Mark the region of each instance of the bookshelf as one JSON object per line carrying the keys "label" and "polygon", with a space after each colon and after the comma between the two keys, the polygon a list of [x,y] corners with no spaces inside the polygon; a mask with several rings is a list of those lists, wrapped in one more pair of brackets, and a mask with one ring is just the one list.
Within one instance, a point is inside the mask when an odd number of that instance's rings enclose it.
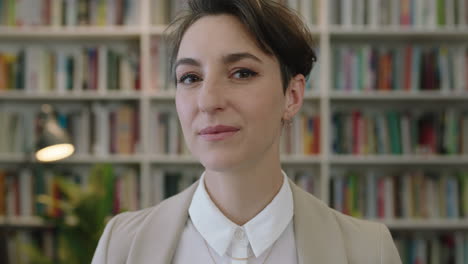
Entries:
{"label": "bookshelf", "polygon": [[[383,45],[424,45],[437,47],[442,45],[464,47],[466,56],[465,66],[468,70],[468,10],[459,10],[455,21],[436,20],[443,15],[436,12],[435,6],[429,6],[426,16],[418,13],[413,25],[408,22],[407,13],[398,15],[399,6],[382,4],[381,9],[388,13],[387,21],[378,21],[368,10],[377,10],[373,0],[332,0],[284,0],[288,5],[297,7],[308,22],[316,41],[319,59],[306,92],[304,106],[320,118],[319,135],[319,154],[305,155],[298,153],[282,156],[281,161],[287,173],[307,175],[313,179],[312,188],[315,196],[332,205],[332,182],[335,171],[371,168],[383,172],[399,169],[403,171],[423,167],[436,170],[444,168],[468,171],[468,152],[450,155],[440,154],[404,154],[400,155],[378,154],[355,155],[334,153],[332,146],[334,127],[330,119],[337,109],[367,109],[371,110],[429,108],[436,106],[442,109],[453,107],[468,112],[468,80],[464,83],[467,87],[456,91],[424,90],[411,91],[395,90],[344,91],[335,89],[334,80],[337,70],[334,64],[335,46],[348,46],[358,47],[365,45],[379,47]],[[95,91],[80,89],[62,92],[52,91],[39,92],[0,90],[0,109],[12,110],[20,108],[33,112],[45,101],[68,113],[76,109],[87,109],[92,112],[93,107],[102,106],[129,105],[134,108],[138,126],[135,150],[129,154],[95,153],[90,150],[55,164],[71,166],[90,166],[95,163],[109,163],[114,165],[134,168],[139,174],[139,207],[148,207],[164,198],[162,171],[191,170],[200,171],[201,167],[194,158],[180,150],[180,146],[171,154],[155,152],[153,148],[156,117],[155,111],[161,107],[167,109],[174,105],[174,90],[161,76],[168,70],[164,68],[164,45],[159,40],[170,18],[184,1],[142,0],[136,1],[135,14],[128,24],[120,25],[76,25],[56,22],[52,25],[12,26],[0,19],[0,51],[16,45],[25,46],[31,45],[54,46],[71,45],[76,48],[119,44],[130,47],[138,56],[138,76],[139,88],[114,91],[102,86]],[[435,231],[466,232],[468,228],[468,219],[466,215],[457,219],[374,219],[388,225],[392,232]],[[0,168],[12,168],[25,162],[25,157],[21,152],[11,153],[0,153]],[[15,217],[9,222],[20,227],[39,227],[43,225],[37,217]],[[412,2],[437,4],[440,0],[403,0],[387,2],[403,3]],[[359,10],[340,8],[347,2],[357,4]],[[460,7],[468,3],[464,0],[450,0]],[[352,12],[360,13],[365,19],[359,20]],[[6,221],[0,217],[0,227],[6,225]],[[457,10],[450,6],[446,10]],[[421,23],[427,18],[429,23]]]}

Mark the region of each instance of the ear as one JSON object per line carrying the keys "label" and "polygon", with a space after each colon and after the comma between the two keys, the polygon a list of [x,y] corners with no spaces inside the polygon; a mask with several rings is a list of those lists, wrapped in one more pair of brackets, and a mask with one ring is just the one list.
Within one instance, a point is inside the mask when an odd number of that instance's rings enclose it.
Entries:
{"label": "ear", "polygon": [[303,103],[304,94],[305,86],[305,78],[302,74],[298,74],[293,77],[290,81],[285,94],[285,107],[283,115],[283,120],[291,120],[294,116],[300,109]]}

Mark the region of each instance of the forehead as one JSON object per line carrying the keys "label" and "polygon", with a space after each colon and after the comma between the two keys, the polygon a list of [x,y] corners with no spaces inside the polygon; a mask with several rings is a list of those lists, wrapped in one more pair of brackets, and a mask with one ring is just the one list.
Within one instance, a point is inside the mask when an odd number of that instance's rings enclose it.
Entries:
{"label": "forehead", "polygon": [[181,58],[188,57],[203,60],[204,58],[219,57],[229,53],[246,52],[254,54],[255,56],[267,59],[273,59],[271,56],[263,52],[258,46],[254,38],[246,28],[236,17],[229,15],[209,15],[199,19],[187,29],[181,41],[178,53],[177,58]]}

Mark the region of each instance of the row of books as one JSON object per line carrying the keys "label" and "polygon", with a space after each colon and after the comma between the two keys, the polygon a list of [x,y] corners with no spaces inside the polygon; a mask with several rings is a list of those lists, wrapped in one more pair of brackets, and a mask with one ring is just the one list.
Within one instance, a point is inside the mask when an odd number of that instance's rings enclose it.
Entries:
{"label": "row of books", "polygon": [[[153,0],[152,5],[152,24],[164,24],[175,19],[179,12],[186,9],[186,0]],[[273,0],[295,10],[301,15],[305,22],[311,25],[315,25],[319,24],[321,18],[321,14],[320,10],[322,10],[321,4],[321,0]]]}
{"label": "row of books", "polygon": [[[62,212],[58,205],[62,197],[62,192],[59,187],[58,180],[60,177],[69,179],[74,182],[83,187],[83,189],[88,188],[89,170],[86,168],[62,171],[37,169],[33,171],[30,169],[24,169],[17,171],[0,169],[0,189],[8,191],[0,193],[0,216],[6,215],[10,217],[14,216],[19,217],[44,216],[55,218],[62,216]],[[116,214],[123,211],[131,211],[140,209],[140,189],[139,176],[137,170],[131,167],[117,167],[112,169],[113,179],[110,188],[113,192],[113,210],[108,214]],[[38,195],[47,195],[52,197],[52,205],[47,205],[39,202]]]}
{"label": "row of books", "polygon": [[305,22],[310,25],[318,25],[321,20],[321,14],[320,10],[323,9],[321,0],[275,0],[275,1],[287,6],[297,11],[302,17]]}
{"label": "row of books", "polygon": [[[199,168],[176,169],[172,168],[158,168],[153,170],[150,186],[151,191],[150,200],[150,204],[154,205],[169,197],[174,195],[185,189],[199,179],[203,172],[203,170]],[[287,168],[285,171],[288,177],[292,179],[295,183],[305,190],[313,194],[317,194],[320,187],[316,172],[310,169],[299,168]]]}
{"label": "row of books", "polygon": [[418,109],[397,111],[385,110],[363,110],[337,111],[332,114],[332,151],[337,154],[357,154],[361,155],[372,154],[392,154],[396,155],[405,154],[468,154],[468,113],[460,109],[448,108],[444,110],[430,110]]}
{"label": "row of books", "polygon": [[286,126],[283,128],[280,146],[281,153],[290,155],[294,154],[305,155],[315,155],[320,153],[321,134],[320,115],[311,110],[305,110],[295,115],[290,126]]}
{"label": "row of books", "polygon": [[363,25],[374,27],[385,26],[413,27],[424,28],[451,27],[466,27],[468,24],[468,0],[401,0],[397,1],[389,0],[330,0],[329,7],[330,23],[346,26]]}
{"label": "row of books", "polygon": [[304,190],[318,197],[319,197],[320,193],[320,184],[318,171],[314,170],[310,168],[285,168],[284,170],[287,175],[293,182]]}
{"label": "row of books", "polygon": [[185,143],[181,127],[175,109],[171,106],[165,106],[160,105],[156,106],[153,106],[152,116],[152,120],[150,120],[150,131],[152,131],[150,138],[150,149],[151,153],[159,154],[186,155],[190,153]]}
{"label": "row of books", "polygon": [[139,57],[135,50],[125,45],[91,45],[87,46],[65,45],[47,46],[31,45],[24,48],[7,47],[7,46],[0,47],[0,91],[11,90],[18,90],[35,93],[52,92],[64,93],[68,92],[97,91],[101,92],[110,91],[129,91],[140,90],[140,74]]}
{"label": "row of books", "polygon": [[[153,37],[151,41],[150,53],[152,58],[151,73],[151,90],[155,92],[175,92],[175,78],[172,76],[170,76],[169,61],[168,48],[168,44],[163,41],[160,37]],[[318,91],[320,86],[320,76],[321,69],[320,50],[318,47],[315,50],[316,56],[318,57],[318,61],[314,64],[313,69],[310,74],[309,78],[306,79],[305,91],[308,92]]]}
{"label": "row of books", "polygon": [[[66,170],[40,169],[33,170],[27,169],[16,171],[4,169],[0,170],[0,189],[8,191],[0,193],[0,215],[28,217],[35,215],[53,217],[62,217],[62,212],[57,206],[62,197],[57,181],[60,177],[69,179],[86,189],[89,183],[90,167],[81,167],[79,168],[70,168]],[[197,168],[176,169],[172,168],[154,168],[149,186],[141,186],[141,180],[136,169],[129,167],[112,166],[111,170],[113,175],[110,189],[113,193],[113,210],[108,214],[116,214],[123,211],[133,211],[142,208],[141,187],[149,191],[148,200],[149,205],[155,205],[165,199],[178,193],[191,185],[202,175],[203,169]],[[297,184],[306,191],[317,195],[320,187],[315,171],[308,169],[286,168],[286,174]],[[47,206],[38,202],[37,197],[42,194],[49,195],[54,199],[53,206]]]}
{"label": "row of books", "polygon": [[468,171],[450,172],[430,172],[421,170],[411,171],[404,171],[391,174],[382,173],[372,170],[367,171],[335,171],[332,176],[332,204],[335,209],[346,214],[361,218],[376,219],[391,219],[395,218],[412,219],[439,219],[443,218],[450,219],[468,218]]}
{"label": "row of books", "polygon": [[434,234],[420,234],[422,233],[395,235],[394,239],[395,244],[399,252],[402,263],[407,264],[439,263],[450,264],[464,264],[468,263],[468,232],[457,231],[459,232],[455,232]]}
{"label": "row of books", "polygon": [[464,45],[451,46],[443,45],[438,47],[434,46],[408,45],[403,46],[399,45],[390,47],[379,45],[348,45],[340,44],[333,46],[333,68],[335,72],[332,82],[335,90],[342,91],[357,91],[361,92],[378,91],[401,91],[410,92],[432,90],[447,92],[468,92],[468,78],[466,74],[468,67],[468,46]]}
{"label": "row of books", "polygon": [[[285,126],[282,132],[282,137],[280,145],[281,153],[286,154],[313,155],[320,153],[320,116],[312,111],[310,113],[302,112],[295,116],[291,126]],[[154,107],[155,111],[152,111],[154,117],[150,124],[152,125],[150,129],[151,133],[151,152],[159,154],[184,155],[191,154],[186,146],[176,112],[169,106],[165,107],[159,105]]]}
{"label": "row of books", "polygon": [[174,20],[179,13],[187,7],[187,0],[152,0],[151,5],[151,18],[153,24],[167,24]]}
{"label": "row of books", "polygon": [[90,26],[133,25],[138,23],[139,1],[123,0],[12,0],[0,0],[0,25],[5,26]]}
{"label": "row of books", "polygon": [[[140,135],[139,112],[135,107],[125,104],[114,104],[92,103],[91,107],[66,108],[58,109],[57,114],[57,118],[60,126],[67,130],[75,147],[75,154],[80,155],[93,154],[97,156],[105,156],[111,154],[131,154],[140,152]],[[36,125],[38,117],[38,111],[16,111],[2,110],[0,113],[0,126],[10,128],[4,130],[0,139],[0,153],[27,153],[33,150],[39,134]]]}
{"label": "row of books", "polygon": [[9,264],[14,264],[33,263],[30,255],[25,253],[27,252],[26,247],[33,245],[37,246],[45,256],[51,259],[55,256],[57,247],[57,240],[52,230],[19,230],[10,230],[7,232],[1,233],[5,231],[0,230],[0,263]]}

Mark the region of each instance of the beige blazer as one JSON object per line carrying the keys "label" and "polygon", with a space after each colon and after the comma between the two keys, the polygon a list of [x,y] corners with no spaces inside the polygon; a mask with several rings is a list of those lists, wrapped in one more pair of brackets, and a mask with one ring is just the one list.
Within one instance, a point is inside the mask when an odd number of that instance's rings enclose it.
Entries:
{"label": "beige blazer", "polygon": [[[298,187],[290,180],[294,203],[294,231],[299,264],[347,264],[397,264],[401,263],[400,257],[387,228],[383,224],[360,220],[342,214],[330,208],[324,203]],[[113,218],[107,225],[96,250],[92,263],[97,264],[145,263],[160,264],[170,264],[173,257],[183,230],[188,219],[188,209],[197,186],[198,181],[184,191],[162,202],[157,206],[135,212],[122,213]]]}

